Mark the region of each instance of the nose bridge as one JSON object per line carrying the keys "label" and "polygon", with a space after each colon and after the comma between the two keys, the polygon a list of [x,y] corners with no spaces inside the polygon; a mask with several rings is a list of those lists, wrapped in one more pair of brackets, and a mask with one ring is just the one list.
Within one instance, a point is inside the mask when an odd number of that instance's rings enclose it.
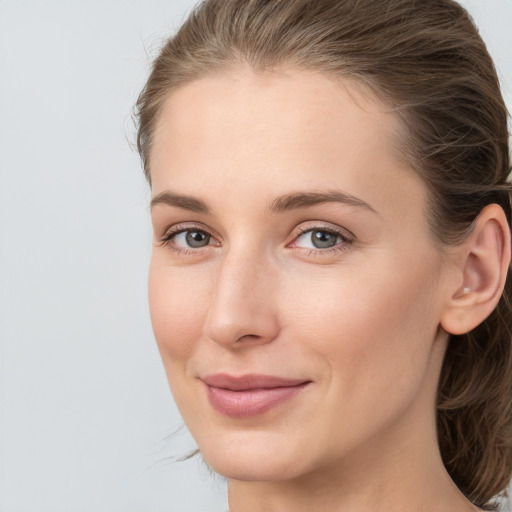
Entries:
{"label": "nose bridge", "polygon": [[247,245],[241,244],[227,252],[222,260],[215,284],[215,288],[205,327],[207,337],[224,346],[239,346],[243,341],[244,347],[248,342],[255,343],[265,343],[270,341],[278,334],[277,313],[273,307],[271,282],[273,278],[272,266],[269,260],[262,253],[252,249]]}

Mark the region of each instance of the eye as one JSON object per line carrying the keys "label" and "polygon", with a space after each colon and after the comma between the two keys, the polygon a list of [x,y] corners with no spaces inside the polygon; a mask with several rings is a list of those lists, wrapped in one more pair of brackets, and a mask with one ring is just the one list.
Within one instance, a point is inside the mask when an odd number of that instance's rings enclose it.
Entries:
{"label": "eye", "polygon": [[293,246],[305,248],[327,249],[335,246],[342,241],[341,236],[337,233],[323,229],[311,229],[301,234],[296,240]]}
{"label": "eye", "polygon": [[173,251],[180,253],[194,252],[210,246],[218,246],[219,244],[215,238],[208,231],[195,226],[181,225],[172,226],[160,240],[162,245],[166,246]]}
{"label": "eye", "polygon": [[327,228],[316,226],[309,228],[306,226],[301,229],[295,239],[290,245],[290,247],[303,249],[320,252],[328,252],[334,250],[342,250],[348,247],[353,240],[353,236],[341,231],[334,228]]}
{"label": "eye", "polygon": [[341,239],[340,235],[336,233],[329,232],[325,230],[316,230],[311,230],[305,233],[299,237],[301,239],[301,243],[296,245],[304,247],[305,246],[301,244],[311,245],[316,248],[321,249],[334,247]]}
{"label": "eye", "polygon": [[172,235],[172,239],[175,245],[182,247],[195,248],[199,248],[204,247],[210,244],[211,235],[203,231],[197,230],[186,230]]}

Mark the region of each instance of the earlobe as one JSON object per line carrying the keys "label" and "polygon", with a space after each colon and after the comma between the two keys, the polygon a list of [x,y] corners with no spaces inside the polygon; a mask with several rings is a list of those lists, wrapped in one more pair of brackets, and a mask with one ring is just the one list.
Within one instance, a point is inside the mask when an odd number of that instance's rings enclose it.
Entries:
{"label": "earlobe", "polygon": [[456,289],[451,292],[448,301],[441,318],[441,325],[445,331],[457,335],[464,334],[475,328],[487,318],[495,308],[502,294],[511,258],[511,240],[510,229],[503,209],[494,203],[484,208],[476,219],[474,229],[468,237],[456,250],[461,252],[460,264],[457,269],[461,278]]}

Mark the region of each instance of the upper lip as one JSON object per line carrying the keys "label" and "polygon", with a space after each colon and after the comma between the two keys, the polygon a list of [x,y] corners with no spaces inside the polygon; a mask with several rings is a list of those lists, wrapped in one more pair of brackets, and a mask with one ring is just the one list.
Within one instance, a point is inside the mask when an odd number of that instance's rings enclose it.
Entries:
{"label": "upper lip", "polygon": [[210,387],[225,389],[233,391],[285,387],[289,387],[296,386],[310,382],[308,379],[294,379],[275,376],[253,374],[249,374],[241,376],[232,376],[228,374],[220,373],[218,374],[213,374],[202,377],[201,380]]}

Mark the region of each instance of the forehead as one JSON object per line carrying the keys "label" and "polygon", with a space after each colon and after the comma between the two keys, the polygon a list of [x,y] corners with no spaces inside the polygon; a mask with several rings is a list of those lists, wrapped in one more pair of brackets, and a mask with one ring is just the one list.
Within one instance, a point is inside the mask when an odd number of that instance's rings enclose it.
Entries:
{"label": "forehead", "polygon": [[281,152],[286,151],[286,144],[291,141],[306,140],[312,145],[324,140],[327,145],[337,136],[339,142],[353,138],[364,137],[385,143],[388,149],[392,148],[399,123],[397,117],[365,87],[347,79],[331,79],[320,73],[293,70],[258,73],[243,67],[239,72],[206,77],[186,85],[173,92],[164,104],[155,129],[151,155],[173,142],[168,137],[169,133],[178,131],[180,139],[193,139],[206,147],[207,142],[221,142],[237,133],[239,141],[245,140],[248,145],[265,138],[268,150],[278,147]]}
{"label": "forehead", "polygon": [[295,187],[302,189],[330,189],[341,188],[371,204],[384,198],[401,201],[415,189],[423,205],[426,190],[414,172],[396,157],[397,137],[400,128],[399,121],[389,108],[368,91],[347,80],[334,80],[317,73],[292,70],[260,74],[246,70],[240,73],[203,78],[174,91],[165,103],[155,129],[150,160],[154,196],[168,187],[175,189],[194,187],[196,195],[207,197],[212,186],[229,185],[229,189],[252,196],[258,192],[267,196],[291,193]]}

